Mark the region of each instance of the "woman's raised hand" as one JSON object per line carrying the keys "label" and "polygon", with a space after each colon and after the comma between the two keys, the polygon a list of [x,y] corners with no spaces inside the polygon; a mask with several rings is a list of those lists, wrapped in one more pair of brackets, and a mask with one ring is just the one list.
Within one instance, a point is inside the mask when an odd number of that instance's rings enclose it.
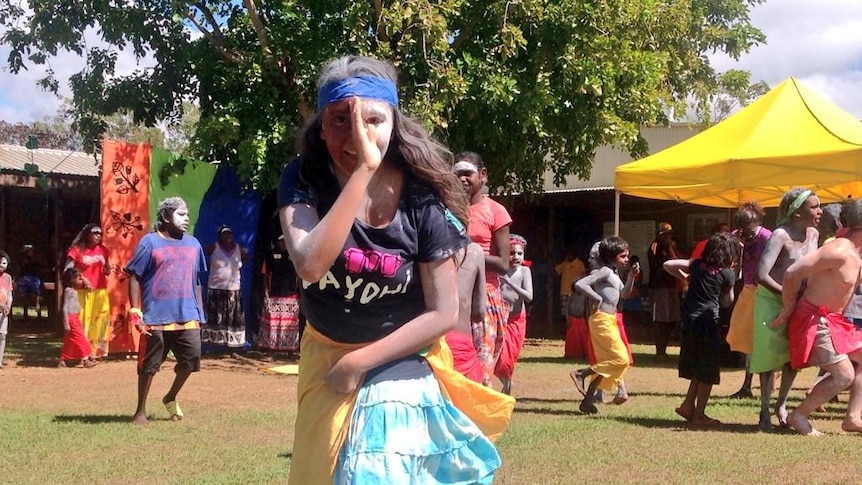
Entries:
{"label": "woman's raised hand", "polygon": [[356,168],[362,167],[371,172],[376,171],[382,161],[383,155],[377,145],[376,125],[373,123],[365,123],[362,114],[362,100],[358,97],[353,97],[350,101],[351,112],[352,116],[352,134],[354,144],[358,152],[357,157],[359,162]]}

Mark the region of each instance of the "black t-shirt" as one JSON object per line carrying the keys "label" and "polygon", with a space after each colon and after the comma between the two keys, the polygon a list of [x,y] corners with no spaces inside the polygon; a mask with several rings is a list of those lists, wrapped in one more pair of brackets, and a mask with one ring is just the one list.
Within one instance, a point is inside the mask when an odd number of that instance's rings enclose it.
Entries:
{"label": "black t-shirt", "polygon": [[683,303],[683,314],[688,318],[693,319],[708,311],[717,321],[719,308],[719,302],[722,292],[732,287],[735,281],[735,272],[728,268],[719,269],[711,266],[701,259],[695,259],[690,264],[689,288]]}
{"label": "black t-shirt", "polygon": [[[314,328],[335,341],[346,343],[358,343],[379,340],[425,311],[424,296],[417,263],[438,261],[450,257],[468,242],[465,227],[451,214],[433,188],[405,173],[399,208],[390,224],[382,228],[374,228],[356,219],[341,252],[328,272],[317,282],[301,282],[302,310]],[[321,219],[337,197],[340,189],[334,174],[329,171],[317,171],[313,180],[305,176],[298,159],[283,170],[278,193],[279,207],[295,203],[306,203],[315,207]]]}

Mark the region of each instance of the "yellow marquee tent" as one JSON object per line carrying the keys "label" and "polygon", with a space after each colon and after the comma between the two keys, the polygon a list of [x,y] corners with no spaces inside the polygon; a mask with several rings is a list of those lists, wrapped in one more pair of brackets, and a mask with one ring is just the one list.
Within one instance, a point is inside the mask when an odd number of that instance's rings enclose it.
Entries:
{"label": "yellow marquee tent", "polygon": [[814,189],[824,203],[862,195],[862,129],[861,122],[790,77],[753,103],[725,120],[682,142],[646,158],[616,167],[615,188],[619,192],[644,198],[674,200],[708,206],[733,208],[746,201],[755,200],[768,207],[777,206],[784,192],[794,186]]}

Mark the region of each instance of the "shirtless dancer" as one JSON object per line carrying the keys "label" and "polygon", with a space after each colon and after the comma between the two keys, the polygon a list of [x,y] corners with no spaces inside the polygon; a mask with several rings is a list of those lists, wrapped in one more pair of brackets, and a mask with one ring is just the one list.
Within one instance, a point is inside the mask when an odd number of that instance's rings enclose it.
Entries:
{"label": "shirtless dancer", "polygon": [[456,261],[458,265],[458,286],[460,306],[459,311],[459,318],[457,326],[446,334],[445,338],[453,354],[454,366],[456,370],[470,379],[480,383],[483,379],[483,373],[477,352],[482,347],[486,301],[486,294],[484,264],[484,256],[481,246],[476,243],[470,243],[466,248],[462,248],[456,255]]}
{"label": "shirtless dancer", "polygon": [[[610,391],[621,385],[625,373],[630,366],[630,358],[616,319],[616,314],[619,300],[630,296],[640,270],[637,266],[631,269],[625,283],[620,280],[617,271],[628,264],[629,254],[629,246],[622,238],[611,236],[601,241],[599,248],[599,256],[602,266],[585,277],[575,282],[577,289],[586,295],[593,309],[589,319],[590,336],[596,359],[596,365],[570,372],[570,376],[579,392],[585,396],[579,407],[580,411],[587,414],[598,413],[595,403],[600,401],[596,390]],[[589,376],[595,376],[586,389],[585,382]]]}
{"label": "shirtless dancer", "polygon": [[[862,367],[854,364],[862,364],[862,332],[843,316],[843,311],[860,282],[862,239],[862,200],[856,200],[845,209],[850,230],[846,235],[805,256],[788,268],[785,275],[782,294],[783,308],[773,323],[773,328],[788,324],[791,363],[796,370],[809,366],[818,366],[830,375],[818,383],[800,405],[788,417],[787,422],[795,430],[803,435],[818,436],[823,434],[813,428],[808,419],[810,413],[850,386],[850,399],[842,426],[843,431],[862,433]],[[797,301],[797,296],[804,280],[808,280],[802,297]]]}
{"label": "shirtless dancer", "polygon": [[797,371],[790,366],[786,328],[774,328],[770,325],[782,308],[782,286],[787,268],[806,255],[817,250],[818,234],[816,227],[822,214],[819,198],[810,190],[794,188],[784,194],[779,207],[780,224],[768,241],[758,264],[757,276],[759,285],[755,296],[753,345],[750,363],[751,372],[760,374],[761,394],[761,408],[758,426],[764,431],[772,431],[769,408],[775,370],[783,369],[781,382],[775,412],[780,426],[787,426],[786,401]]}

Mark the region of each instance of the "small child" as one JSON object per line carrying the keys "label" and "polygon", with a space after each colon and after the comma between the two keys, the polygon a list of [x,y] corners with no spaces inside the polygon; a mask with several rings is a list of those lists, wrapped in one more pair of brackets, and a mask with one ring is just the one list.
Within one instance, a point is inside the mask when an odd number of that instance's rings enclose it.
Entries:
{"label": "small child", "polygon": [[59,359],[58,368],[67,368],[66,361],[80,359],[83,367],[90,368],[98,364],[91,356],[91,347],[83,331],[79,316],[80,308],[77,291],[85,287],[84,279],[82,273],[79,269],[72,267],[65,270],[63,276],[63,282],[64,288],[62,313],[64,332],[63,344]]}
{"label": "small child", "polygon": [[[592,414],[599,412],[594,404],[599,400],[597,389],[611,391],[622,383],[623,376],[631,364],[630,358],[617,321],[617,308],[621,297],[626,298],[631,294],[634,283],[640,270],[638,265],[632,268],[624,285],[617,272],[628,264],[629,256],[629,247],[626,241],[616,235],[603,239],[599,245],[599,260],[602,266],[574,283],[576,287],[587,296],[592,309],[589,319],[590,337],[597,363],[586,368],[571,372],[570,376],[584,399],[579,408],[583,413]],[[589,376],[595,376],[586,390],[585,381]]]}
{"label": "small child", "polygon": [[739,259],[739,243],[736,238],[728,233],[719,233],[710,237],[703,253],[703,259],[676,259],[667,261],[662,265],[668,273],[682,280],[688,279],[689,288],[683,303],[683,324],[679,363],[679,377],[691,380],[684,402],[674,411],[693,426],[718,426],[721,422],[706,415],[705,410],[713,386],[720,383],[719,350],[722,338],[719,320],[719,306],[727,307],[732,304],[734,296],[733,289],[735,278],[734,266]]}
{"label": "small child", "polygon": [[529,265],[524,262],[525,249],[527,244],[525,239],[520,235],[510,234],[510,266],[506,274],[500,276],[502,296],[509,306],[509,313],[503,345],[503,349],[495,367],[495,374],[503,384],[502,392],[511,396],[514,369],[524,344],[527,322],[527,305],[533,300],[533,290],[532,275]]}
{"label": "small child", "polygon": [[10,262],[9,257],[5,252],[0,251],[0,369],[3,369],[3,358],[4,358],[9,317],[11,313],[12,301],[12,281],[11,277],[6,271]]}

